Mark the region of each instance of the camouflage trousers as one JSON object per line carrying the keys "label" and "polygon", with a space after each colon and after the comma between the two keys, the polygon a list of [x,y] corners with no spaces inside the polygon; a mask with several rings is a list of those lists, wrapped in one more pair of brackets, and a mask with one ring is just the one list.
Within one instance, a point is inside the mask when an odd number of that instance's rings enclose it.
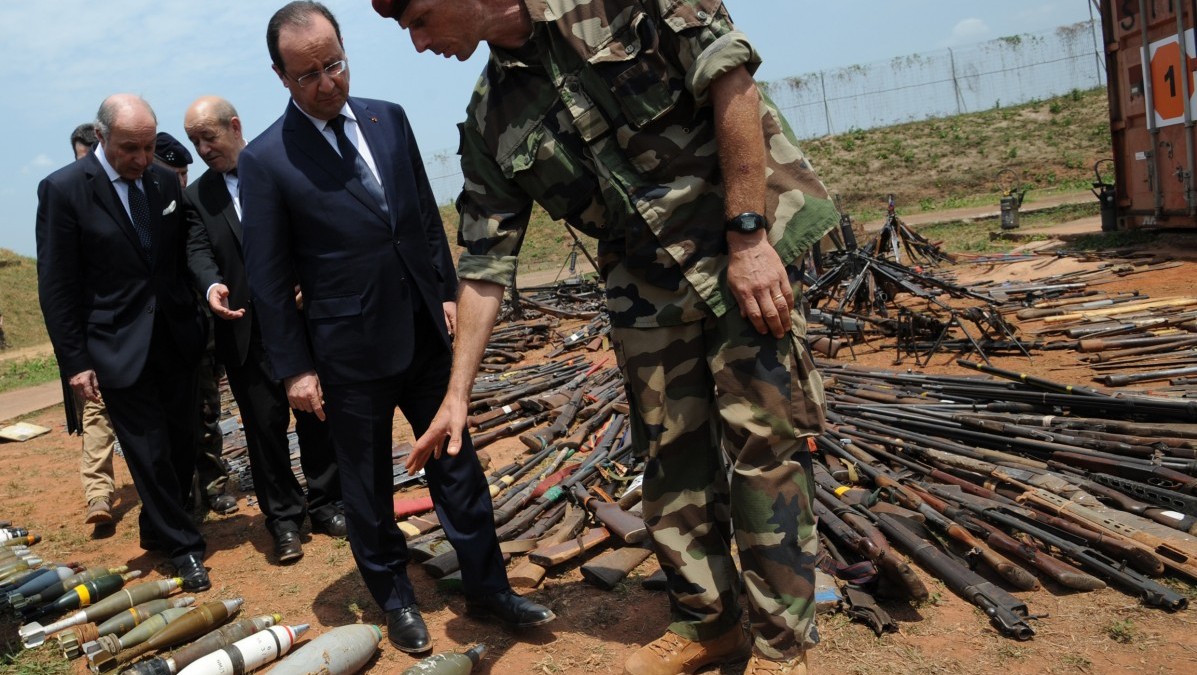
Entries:
{"label": "camouflage trousers", "polygon": [[667,576],[672,618],[670,630],[692,641],[718,637],[742,619],[739,603],[740,580],[731,553],[733,530],[756,650],[771,659],[790,658],[815,645],[814,560],[817,551],[810,452],[806,438],[821,432],[824,423],[822,382],[804,343],[805,321],[799,310],[792,313],[793,329],[783,340],[760,334],[733,308],[722,317],[675,327],[644,329],[614,328],[614,344],[627,385],[634,446],[648,456],[643,489],[643,513],[659,563]]}

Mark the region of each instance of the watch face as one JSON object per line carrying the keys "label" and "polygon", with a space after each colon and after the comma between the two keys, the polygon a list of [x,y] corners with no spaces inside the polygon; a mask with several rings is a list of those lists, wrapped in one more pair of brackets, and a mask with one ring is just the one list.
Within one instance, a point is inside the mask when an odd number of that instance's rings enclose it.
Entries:
{"label": "watch face", "polygon": [[730,220],[727,224],[727,230],[745,233],[751,233],[764,228],[765,224],[763,216],[753,213],[743,213]]}

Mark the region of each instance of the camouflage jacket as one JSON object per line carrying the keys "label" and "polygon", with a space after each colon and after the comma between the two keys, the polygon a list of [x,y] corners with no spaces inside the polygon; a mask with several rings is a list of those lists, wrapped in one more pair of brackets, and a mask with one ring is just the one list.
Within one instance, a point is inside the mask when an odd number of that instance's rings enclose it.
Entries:
{"label": "camouflage jacket", "polygon": [[[727,261],[722,184],[708,85],[720,75],[743,64],[753,72],[761,61],[745,35],[736,30],[720,0],[524,0],[535,27],[529,43],[515,52],[494,48],[461,125],[461,161],[465,184],[457,205],[461,215],[459,241],[466,249],[459,261],[459,278],[509,284],[533,201],[538,203],[552,216],[599,240],[598,257],[613,323],[626,327],[672,326],[725,312],[735,304],[725,282]],[[796,260],[838,221],[826,190],[799,149],[791,129],[762,91],[761,117],[765,134],[768,238],[785,262]]]}

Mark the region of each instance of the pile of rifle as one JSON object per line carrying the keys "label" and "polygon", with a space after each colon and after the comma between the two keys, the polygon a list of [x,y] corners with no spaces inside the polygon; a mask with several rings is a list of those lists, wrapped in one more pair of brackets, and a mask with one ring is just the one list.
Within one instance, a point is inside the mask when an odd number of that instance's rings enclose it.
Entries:
{"label": "pile of rifle", "polygon": [[956,283],[953,275],[942,270],[930,271],[937,265],[954,262],[954,258],[910,228],[897,216],[891,194],[887,217],[879,233],[862,247],[857,245],[850,218],[842,215],[839,229],[830,236],[839,249],[827,254],[813,253],[815,277],[809,275],[805,297],[810,307],[810,333],[814,340],[825,339],[822,343],[812,341],[812,350],[834,357],[837,343],[866,342],[871,334],[895,338],[899,362],[904,354],[913,354],[920,366],[941,350],[976,353],[987,361],[990,353],[1015,351],[1027,354],[1027,348],[1015,335],[1015,331],[997,310],[998,301]]}
{"label": "pile of rifle", "polygon": [[512,304],[516,305],[515,314],[521,314],[527,310],[533,310],[542,314],[563,319],[591,319],[603,313],[603,290],[597,281],[573,278],[555,284],[520,288],[517,292],[513,292]]}
{"label": "pile of rifle", "polygon": [[888,197],[886,218],[877,235],[864,245],[863,249],[866,254],[901,264],[904,251],[909,262],[915,265],[933,265],[954,262],[954,257],[942,249],[939,242],[932,242],[907,226],[897,214],[894,197],[891,193]]}
{"label": "pile of rifle", "polygon": [[827,384],[829,432],[816,439],[816,511],[825,552],[819,565],[849,584],[845,599],[852,615],[880,632],[897,627],[868,594],[918,601],[927,598],[927,588],[891,544],[958,595],[982,609],[999,632],[1019,640],[1034,635],[1028,605],[1010,592],[1037,590],[1042,582],[1053,592],[1091,591],[1111,585],[1151,606],[1175,612],[1187,606],[1185,596],[1153,578],[1166,573],[1197,580],[1197,498],[1197,403],[1169,398],[1110,394],[959,360],[960,365],[1004,378],[920,375],[821,363]]}
{"label": "pile of rifle", "polygon": [[994,352],[1015,350],[1026,354],[1026,348],[1015,335],[1015,329],[1005,321],[992,298],[947,280],[946,275],[937,275],[874,256],[860,249],[847,251],[806,290],[806,298],[812,308],[811,334],[864,341],[871,332],[895,338],[898,354],[914,354],[920,365],[940,350],[975,352],[984,359]]}
{"label": "pile of rifle", "polygon": [[513,364],[521,362],[529,351],[539,349],[549,343],[559,322],[556,318],[549,317],[509,321],[495,327],[490,339],[484,352],[481,369],[485,371],[498,372],[506,370]]}
{"label": "pile of rifle", "polygon": [[[510,302],[504,307],[488,347],[488,354],[492,350],[511,351],[503,349],[501,342],[506,331],[521,330],[521,325],[543,328],[546,340],[530,346],[543,346],[560,319],[582,319],[588,321],[585,325],[562,339],[561,343],[546,353],[547,358],[554,358],[567,352],[582,349],[596,351],[605,347],[610,327],[608,316],[603,310],[603,291],[596,281],[573,278],[552,285],[529,287],[511,291]],[[492,365],[499,361],[494,359],[484,359],[482,370],[499,371],[504,367]],[[546,318],[537,321],[526,321],[529,314],[540,315]]]}
{"label": "pile of rifle", "polygon": [[[651,554],[640,545],[648,536],[643,522],[635,512],[640,497],[627,423],[623,384],[617,369],[570,359],[529,367],[527,376],[515,382],[500,379],[517,371],[478,380],[471,406],[470,429],[476,446],[497,438],[523,432],[519,437],[528,452],[523,458],[488,473],[498,535],[505,556],[524,554],[526,558],[508,575],[514,586],[524,588],[538,586],[549,568],[573,560],[607,543],[618,545],[582,566],[582,574],[594,584],[610,589]],[[413,556],[426,571],[451,586],[459,583],[457,556],[444,537],[430,501],[396,499],[396,510]]]}
{"label": "pile of rifle", "polygon": [[1111,387],[1167,380],[1173,387],[1172,393],[1183,396],[1193,394],[1192,379],[1197,373],[1197,298],[1187,297],[1153,299],[1136,293],[1086,295],[1036,303],[1016,313],[1020,320],[1041,322],[1043,326],[1034,330],[1037,335],[1063,337],[1043,345],[1045,349],[1067,349],[1081,353],[1078,362],[1096,372],[1094,380]]}

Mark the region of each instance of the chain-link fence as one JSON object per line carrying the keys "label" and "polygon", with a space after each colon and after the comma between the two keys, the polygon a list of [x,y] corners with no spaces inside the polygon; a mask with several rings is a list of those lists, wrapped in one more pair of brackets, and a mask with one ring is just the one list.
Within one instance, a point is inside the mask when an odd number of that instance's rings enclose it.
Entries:
{"label": "chain-link fence", "polygon": [[[1094,21],[1086,21],[1043,32],[1006,37],[974,45],[913,54],[883,61],[805,74],[765,83],[765,88],[798,135],[804,139],[919,120],[968,113],[1062,95],[1074,89],[1087,89],[1105,84],[1104,62],[1100,50],[1100,25]],[[454,150],[444,150],[424,157],[434,192],[441,204],[455,198],[463,182]]]}

